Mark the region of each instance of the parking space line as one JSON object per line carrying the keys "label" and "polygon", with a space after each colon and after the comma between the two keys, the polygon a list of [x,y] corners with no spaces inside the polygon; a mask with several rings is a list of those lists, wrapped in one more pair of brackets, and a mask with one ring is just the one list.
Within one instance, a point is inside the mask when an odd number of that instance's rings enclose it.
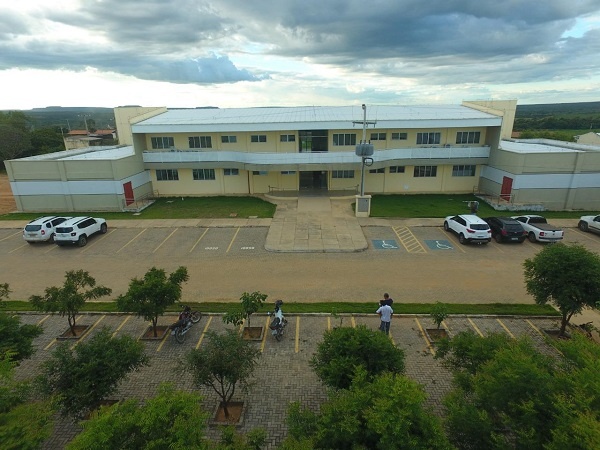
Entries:
{"label": "parking space line", "polygon": [[154,249],[152,253],[155,253],[170,237],[180,228],[177,228],[171,232],[158,246]]}
{"label": "parking space line", "polygon": [[49,313],[48,315],[47,315],[39,321],[38,321],[37,325],[39,326],[51,316]]}
{"label": "parking space line", "polygon": [[50,248],[48,250],[44,251],[44,254],[46,254],[53,250],[57,249],[58,247],[58,245],[54,244],[52,244]]}
{"label": "parking space line", "polygon": [[579,231],[579,230],[575,228],[572,230],[570,230],[583,237],[584,237],[589,240],[595,242],[597,242],[597,240],[593,238],[593,236],[589,233],[584,233]]}
{"label": "parking space line", "polygon": [[8,236],[4,238],[0,239],[0,242],[6,240],[19,234],[22,234],[22,231],[19,231],[15,233]]}
{"label": "parking space line", "polygon": [[488,245],[492,244],[491,247],[497,250],[502,253],[505,253],[505,251],[501,249],[501,244],[495,243],[494,241],[493,245],[491,241]]}
{"label": "parking space line", "polygon": [[116,253],[118,253],[125,248],[135,240],[142,234],[146,231],[147,231],[147,227],[140,232],[133,238],[128,242],[121,247]]}
{"label": "parking space line", "polygon": [[529,319],[525,319],[525,320],[540,336],[545,337],[543,332],[532,323]]}
{"label": "parking space line", "polygon": [[90,247],[92,247],[107,237],[111,234],[117,230],[113,229],[108,232],[108,233],[103,235],[96,239],[91,243],[88,242],[88,243],[84,249],[82,249],[81,253],[83,253],[87,251]]}
{"label": "parking space line", "polygon": [[31,245],[27,243],[24,244],[8,252],[9,254],[14,252],[26,246]]}
{"label": "parking space line", "polygon": [[503,322],[498,318],[496,320],[509,335],[512,339],[516,339],[514,335],[513,334]]}
{"label": "parking space line", "polygon": [[[58,342],[58,338],[54,338],[44,349],[44,350],[48,350],[52,346]],[[75,322],[76,322],[83,316],[81,315],[80,315],[75,318]]]}
{"label": "parking space line", "polygon": [[226,251],[226,253],[228,253],[236,238],[240,230],[240,227],[238,227],[228,247]]}
{"label": "parking space line", "polygon": [[482,333],[476,325],[471,318],[467,318],[468,321],[474,329],[480,336],[480,337],[484,337],[483,333]]}
{"label": "parking space line", "polygon": [[194,244],[190,250],[189,253],[191,253],[199,243],[204,236],[207,232],[209,229],[210,228],[206,228],[204,232],[198,239]]}
{"label": "parking space line", "polygon": [[204,337],[208,330],[210,324],[213,318],[213,316],[209,316],[206,324],[197,343],[195,347],[195,349],[198,349],[200,346],[204,338]]}
{"label": "parking space line", "polygon": [[111,337],[115,337],[116,335],[130,318],[133,316],[129,315],[125,318],[125,319],[118,327],[113,333]]}
{"label": "parking space line", "polygon": [[427,253],[426,249],[424,248],[416,237],[411,231],[408,227],[392,227],[400,242],[405,248],[409,253]]}
{"label": "parking space line", "polygon": [[330,331],[331,329],[331,317],[327,317],[327,330]]}
{"label": "parking space line", "polygon": [[[459,245],[458,246],[454,246],[453,244],[453,248],[455,248],[464,253],[466,253],[466,252],[462,247],[461,249],[462,243],[461,245],[459,241]],[[450,234],[450,233],[445,231],[443,228],[444,227],[440,227],[442,232],[449,238],[447,239],[451,239]]]}
{"label": "parking space line", "polygon": [[356,322],[354,316],[351,317],[351,322],[352,328],[356,328]]}
{"label": "parking space line", "polygon": [[296,319],[295,341],[295,353],[298,353],[299,351],[299,344],[300,324],[300,316],[297,316]]}
{"label": "parking space line", "polygon": [[164,336],[159,345],[157,348],[156,352],[159,352],[162,348],[167,339],[171,334],[171,332],[169,331],[167,331]]}
{"label": "parking space line", "polygon": [[415,317],[415,321],[419,329],[420,333],[423,338],[425,342],[427,347],[432,355],[436,354],[435,353],[432,345],[427,337],[427,336],[420,322],[417,317]]}
{"label": "parking space line", "polygon": [[88,329],[70,348],[73,349],[84,339],[90,334],[93,330],[106,316],[107,315],[104,315],[98,320],[90,327]]}
{"label": "parking space line", "polygon": [[264,350],[264,349],[268,332],[269,328],[268,329],[269,326],[270,316],[267,316],[265,322],[265,331],[263,334],[263,339],[261,343],[260,350],[261,354]]}

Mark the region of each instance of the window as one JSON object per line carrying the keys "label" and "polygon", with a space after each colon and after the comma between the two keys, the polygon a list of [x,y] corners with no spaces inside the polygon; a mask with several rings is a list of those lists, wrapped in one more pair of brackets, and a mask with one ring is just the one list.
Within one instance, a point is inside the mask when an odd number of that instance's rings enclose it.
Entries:
{"label": "window", "polygon": [[336,146],[352,145],[356,145],[356,134],[333,134],[333,145]]}
{"label": "window", "polygon": [[437,173],[437,166],[415,166],[414,169],[414,177],[436,177]]}
{"label": "window", "polygon": [[476,169],[476,165],[454,165],[453,167],[452,176],[459,177],[471,176],[475,176]]}
{"label": "window", "polygon": [[456,143],[459,144],[466,144],[479,143],[480,141],[480,132],[476,132],[470,131],[468,132],[457,132]]}
{"label": "window", "polygon": [[174,138],[172,137],[152,137],[151,140],[152,149],[174,148]]}
{"label": "window", "polygon": [[251,141],[252,143],[265,142],[267,141],[267,139],[266,135],[251,135]]}
{"label": "window", "polygon": [[289,175],[296,174],[296,171],[281,171],[281,174],[284,175]]}
{"label": "window", "polygon": [[194,137],[189,137],[189,148],[212,148],[212,144],[211,137],[209,136],[196,136]]}
{"label": "window", "polygon": [[405,173],[405,166],[390,166],[389,169],[389,173]]}
{"label": "window", "polygon": [[386,133],[371,133],[371,141],[386,140]]}
{"label": "window", "polygon": [[193,179],[196,180],[215,180],[215,170],[213,169],[193,169]]}
{"label": "window", "polygon": [[156,175],[157,181],[170,181],[179,180],[178,176],[178,172],[177,169],[157,169],[156,171]]}
{"label": "window", "polygon": [[385,173],[385,168],[381,168],[377,169],[371,169],[370,168],[369,173],[379,174],[380,173]]}
{"label": "window", "polygon": [[354,178],[354,171],[352,170],[332,170],[332,178]]}
{"label": "window", "polygon": [[252,171],[253,175],[256,175],[263,176],[268,174],[268,171]]}
{"label": "window", "polygon": [[394,140],[407,140],[407,133],[403,133],[397,132],[391,134],[391,139]]}
{"label": "window", "polygon": [[432,132],[428,133],[417,133],[417,144],[440,144],[441,133],[439,132]]}
{"label": "window", "polygon": [[221,136],[221,142],[224,143],[236,143],[237,141],[237,137],[234,135],[230,135],[232,136]]}
{"label": "window", "polygon": [[226,176],[230,176],[239,175],[239,169],[235,168],[225,168],[224,171],[224,175]]}
{"label": "window", "polygon": [[295,142],[295,135],[291,134],[293,135],[280,135],[280,142]]}

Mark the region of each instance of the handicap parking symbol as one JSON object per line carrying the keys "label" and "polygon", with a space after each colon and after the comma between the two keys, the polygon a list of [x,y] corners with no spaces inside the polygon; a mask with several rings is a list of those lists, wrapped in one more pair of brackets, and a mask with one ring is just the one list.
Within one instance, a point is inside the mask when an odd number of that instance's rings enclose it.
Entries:
{"label": "handicap parking symbol", "polygon": [[450,242],[446,240],[425,240],[426,245],[432,250],[452,250],[454,249]]}
{"label": "handicap parking symbol", "polygon": [[395,240],[373,240],[373,247],[377,249],[381,249],[385,250],[390,249],[399,249],[399,247]]}

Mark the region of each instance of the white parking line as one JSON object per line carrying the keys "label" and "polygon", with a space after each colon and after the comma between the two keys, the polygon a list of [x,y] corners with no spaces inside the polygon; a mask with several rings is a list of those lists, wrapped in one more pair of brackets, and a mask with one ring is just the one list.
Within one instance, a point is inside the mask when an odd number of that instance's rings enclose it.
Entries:
{"label": "white parking line", "polygon": [[180,228],[177,228],[171,232],[158,246],[154,249],[152,253],[155,253],[170,237]]}
{"label": "white parking line", "polygon": [[147,231],[147,227],[146,229],[144,229],[140,232],[133,238],[119,249],[117,252],[118,253],[125,248],[131,243],[135,240],[142,234],[146,231]]}
{"label": "white parking line", "polygon": [[194,244],[190,250],[189,253],[191,253],[199,243],[205,235],[209,229],[210,228],[206,228],[204,232],[198,239]]}
{"label": "white parking line", "polygon": [[0,242],[6,240],[19,234],[22,234],[22,231],[19,231],[6,237],[2,239],[0,239]]}

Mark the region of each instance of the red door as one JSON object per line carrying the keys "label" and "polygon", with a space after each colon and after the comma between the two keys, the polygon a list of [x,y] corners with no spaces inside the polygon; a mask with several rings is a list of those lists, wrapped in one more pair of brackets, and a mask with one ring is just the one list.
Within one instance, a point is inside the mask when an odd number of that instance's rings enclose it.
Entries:
{"label": "red door", "polygon": [[504,176],[503,178],[500,197],[504,200],[506,201],[510,201],[511,197],[513,179],[509,177]]}
{"label": "red door", "polygon": [[133,191],[132,184],[131,182],[127,182],[123,184],[124,193],[126,205],[129,205],[134,202],[134,195]]}

